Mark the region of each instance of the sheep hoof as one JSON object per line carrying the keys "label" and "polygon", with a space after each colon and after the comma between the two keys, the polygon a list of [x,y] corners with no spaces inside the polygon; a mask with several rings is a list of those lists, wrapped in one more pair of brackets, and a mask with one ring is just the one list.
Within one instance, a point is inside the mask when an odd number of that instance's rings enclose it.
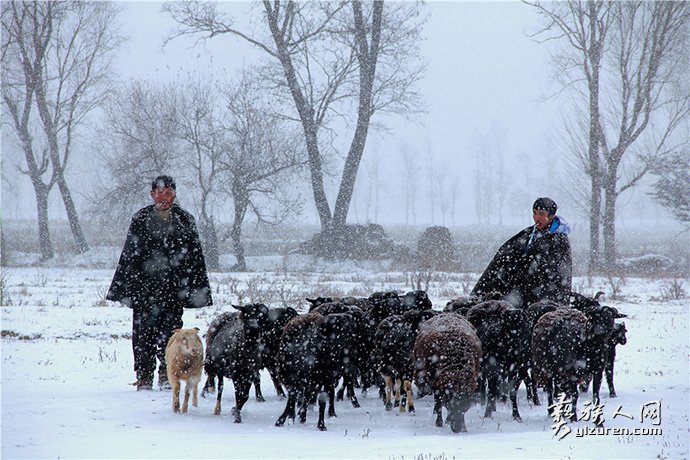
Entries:
{"label": "sheep hoof", "polygon": [[352,405],[354,408],[358,408],[361,407],[359,402],[356,399],[352,401]]}
{"label": "sheep hoof", "polygon": [[260,395],[256,397],[257,402],[264,402],[266,401],[264,397],[261,395]]}
{"label": "sheep hoof", "polygon": [[388,402],[386,403],[385,404],[385,410],[387,411],[391,411],[393,407],[392,403]]}
{"label": "sheep hoof", "polygon": [[514,421],[519,422],[517,423],[522,423],[522,420],[520,415],[514,415],[513,417]]}
{"label": "sheep hoof", "polygon": [[319,425],[318,428],[321,431],[327,431],[327,427],[324,425]]}
{"label": "sheep hoof", "polygon": [[617,394],[615,392],[611,392],[610,394],[610,398],[616,398],[617,396]]}
{"label": "sheep hoof", "polygon": [[415,408],[412,406],[410,406],[408,410],[409,414],[411,415],[415,415]]}

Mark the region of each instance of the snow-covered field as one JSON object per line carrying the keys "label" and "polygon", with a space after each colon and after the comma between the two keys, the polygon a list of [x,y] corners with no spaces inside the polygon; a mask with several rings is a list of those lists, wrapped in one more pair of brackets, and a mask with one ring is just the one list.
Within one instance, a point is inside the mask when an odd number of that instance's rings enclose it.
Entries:
{"label": "snow-covered field", "polygon": [[[91,269],[88,264],[64,260],[61,267],[2,267],[2,374],[2,458],[308,458],[351,459],[369,458],[404,459],[499,458],[688,458],[689,436],[689,300],[661,300],[677,280],[629,278],[615,281],[621,299],[606,302],[627,314],[628,344],[617,349],[616,378],[617,399],[609,399],[605,383],[602,388],[603,415],[608,433],[582,434],[594,424],[584,420],[569,425],[572,433],[557,432],[545,406],[531,406],[521,388],[519,402],[523,423],[513,422],[508,404],[500,404],[493,419],[482,419],[482,408],[474,406],[466,416],[468,433],[453,434],[448,426],[435,428],[430,396],[416,401],[416,416],[385,411],[374,390],[361,400],[360,409],[342,401],[335,406],[339,417],[326,420],[328,432],[316,430],[316,413],[310,411],[306,425],[273,426],[285,403],[276,397],[267,374],[261,374],[266,402],[260,404],[252,397],[244,407],[242,424],[235,424],[230,413],[234,397],[231,385],[225,388],[222,416],[213,416],[214,397],[204,398],[185,415],[171,413],[171,391],[138,392],[132,387],[131,310],[103,300],[113,269]],[[273,307],[286,303],[302,307],[298,300],[316,294],[363,295],[382,289],[410,290],[411,274],[380,272],[374,267],[331,267],[328,273],[307,270],[292,271],[278,258],[271,269],[249,273],[210,273],[215,305],[206,309],[185,311],[185,327],[198,326],[204,333],[210,321],[232,303],[264,300]],[[474,284],[477,274],[446,274],[433,277],[428,291],[436,309]],[[575,278],[574,286],[583,293],[612,292],[613,283],[604,279]],[[642,406],[660,404],[660,418],[641,417]],[[577,406],[581,413],[588,398],[583,396]],[[682,280],[684,290],[688,292],[688,280]]]}

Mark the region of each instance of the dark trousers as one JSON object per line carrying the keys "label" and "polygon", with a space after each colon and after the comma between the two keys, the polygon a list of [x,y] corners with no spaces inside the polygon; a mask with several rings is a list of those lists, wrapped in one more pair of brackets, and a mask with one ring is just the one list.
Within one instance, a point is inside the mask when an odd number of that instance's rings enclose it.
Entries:
{"label": "dark trousers", "polygon": [[163,306],[157,306],[146,305],[144,306],[134,306],[133,313],[132,341],[134,360],[134,368],[138,380],[152,382],[157,358],[160,364],[158,369],[159,377],[167,379],[167,370],[165,360],[165,348],[173,330],[183,326],[182,315],[182,308],[167,309]]}

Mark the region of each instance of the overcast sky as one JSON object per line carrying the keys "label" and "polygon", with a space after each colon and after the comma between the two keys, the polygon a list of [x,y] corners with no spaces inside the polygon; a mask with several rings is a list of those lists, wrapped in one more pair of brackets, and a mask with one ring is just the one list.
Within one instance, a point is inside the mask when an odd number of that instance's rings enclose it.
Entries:
{"label": "overcast sky", "polygon": [[[350,221],[364,222],[374,220],[383,223],[403,223],[400,180],[402,176],[400,151],[403,145],[411,146],[420,155],[420,166],[431,157],[434,165],[433,177],[421,176],[419,188],[430,181],[442,182],[445,189],[455,180],[458,184],[453,222],[449,211],[443,218],[437,209],[433,214],[425,204],[430,198],[427,192],[420,192],[416,205],[416,222],[455,225],[472,222],[476,219],[473,187],[477,138],[501,137],[510,158],[509,170],[515,182],[521,183],[523,195],[514,197],[505,219],[529,222],[531,201],[537,196],[549,195],[564,204],[566,199],[554,186],[554,171],[562,161],[551,146],[565,100],[545,97],[559,89],[551,82],[549,50],[546,45],[537,43],[526,35],[539,25],[534,9],[518,1],[453,2],[428,2],[430,17],[424,31],[426,38],[421,49],[429,64],[420,88],[429,110],[421,120],[424,124],[414,124],[398,119],[386,121],[391,129],[387,134],[373,133],[369,137],[350,215]],[[160,2],[120,2],[122,31],[129,39],[115,63],[121,79],[162,77],[191,70],[214,73],[231,72],[256,61],[263,54],[238,39],[223,36],[193,48],[191,40],[176,40],[162,48],[163,41],[173,24],[160,10]],[[3,204],[3,213],[10,217],[18,215],[33,217],[35,206],[27,177],[19,194],[3,192],[15,205]],[[226,6],[239,18],[246,18],[251,10],[248,2],[233,2]],[[73,166],[73,173],[83,177],[93,165],[86,161]],[[312,203],[308,203],[306,218],[316,224]],[[378,191],[379,203],[371,203],[374,191]],[[574,210],[570,210],[570,221],[578,220]]]}

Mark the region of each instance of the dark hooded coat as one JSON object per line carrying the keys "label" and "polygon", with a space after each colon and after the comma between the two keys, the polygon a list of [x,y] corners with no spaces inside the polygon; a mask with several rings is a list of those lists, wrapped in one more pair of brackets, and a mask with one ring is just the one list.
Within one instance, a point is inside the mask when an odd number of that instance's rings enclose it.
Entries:
{"label": "dark hooded coat", "polygon": [[115,274],[106,298],[113,301],[119,301],[130,307],[144,307],[153,303],[170,311],[179,311],[183,308],[196,308],[212,305],[212,300],[203,252],[193,216],[178,205],[173,203],[169,219],[165,220],[158,217],[153,205],[145,206],[133,216]]}
{"label": "dark hooded coat", "polygon": [[471,293],[473,295],[482,295],[492,292],[498,292],[514,306],[524,308],[531,303],[544,299],[552,300],[564,305],[568,305],[572,282],[572,261],[570,244],[568,237],[569,229],[565,221],[556,216],[549,229],[539,230],[533,225],[518,233],[501,246],[481,276]]}

